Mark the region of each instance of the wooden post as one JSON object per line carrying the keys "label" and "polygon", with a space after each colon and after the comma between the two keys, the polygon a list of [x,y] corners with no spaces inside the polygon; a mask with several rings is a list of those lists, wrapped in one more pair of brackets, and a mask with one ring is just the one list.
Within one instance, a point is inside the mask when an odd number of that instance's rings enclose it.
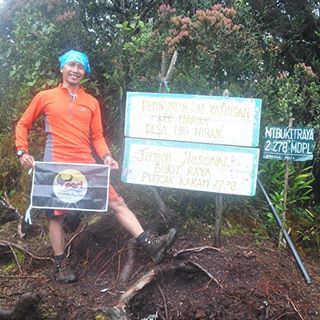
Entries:
{"label": "wooden post", "polygon": [[215,214],[216,212],[215,219],[215,245],[218,247],[222,246],[221,245],[221,231],[222,225],[223,207],[223,196],[221,195],[216,195],[215,200]]}
{"label": "wooden post", "polygon": [[[217,194],[215,198],[215,245],[218,247],[222,246],[221,245],[221,231],[222,227],[223,209],[223,197],[224,196]],[[227,88],[223,93],[223,96],[227,96],[227,98],[230,94],[230,93]]]}
{"label": "wooden post", "polygon": [[160,79],[160,93],[164,93],[168,91],[167,83],[171,77],[175,67],[175,62],[176,64],[178,54],[177,51],[174,52],[171,58],[170,64],[166,73],[167,59],[168,55],[167,53],[163,51],[162,54],[161,66],[161,70],[159,75]]}
{"label": "wooden post", "polygon": [[[178,54],[176,50],[171,57],[171,60],[167,71],[166,72],[168,55],[164,50],[162,53],[161,65],[160,74],[159,72],[160,83],[160,87],[159,91],[160,93],[164,93],[168,90],[167,84],[173,73],[177,59]],[[168,215],[170,214],[170,210],[167,207],[164,201],[161,197],[158,191],[158,187],[150,186],[148,189],[150,190],[157,205],[158,212],[159,212],[164,222],[166,227],[168,227]]]}

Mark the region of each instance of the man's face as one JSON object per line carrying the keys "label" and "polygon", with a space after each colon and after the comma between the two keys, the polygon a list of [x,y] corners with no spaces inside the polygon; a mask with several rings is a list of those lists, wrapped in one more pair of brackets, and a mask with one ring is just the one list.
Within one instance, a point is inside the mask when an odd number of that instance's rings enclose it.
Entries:
{"label": "man's face", "polygon": [[65,64],[61,70],[64,84],[65,83],[72,86],[78,86],[83,78],[84,78],[85,72],[84,67],[81,63],[75,62],[70,62]]}

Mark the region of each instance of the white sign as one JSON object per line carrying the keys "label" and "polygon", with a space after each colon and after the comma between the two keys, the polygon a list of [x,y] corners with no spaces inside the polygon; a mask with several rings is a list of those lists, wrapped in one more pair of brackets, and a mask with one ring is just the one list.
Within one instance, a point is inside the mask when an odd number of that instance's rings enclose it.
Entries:
{"label": "white sign", "polygon": [[258,148],[233,147],[229,146],[187,143],[157,140],[150,140],[126,138],[124,156],[124,161],[122,171],[122,181],[129,183],[184,189],[251,196],[255,194],[259,152]]}
{"label": "white sign", "polygon": [[125,129],[125,135],[130,137],[152,139],[157,139],[177,141],[184,141],[217,144],[245,146],[258,146],[259,138],[261,107],[262,99],[257,99],[233,97],[189,95],[175,94],[129,92],[127,94]]}

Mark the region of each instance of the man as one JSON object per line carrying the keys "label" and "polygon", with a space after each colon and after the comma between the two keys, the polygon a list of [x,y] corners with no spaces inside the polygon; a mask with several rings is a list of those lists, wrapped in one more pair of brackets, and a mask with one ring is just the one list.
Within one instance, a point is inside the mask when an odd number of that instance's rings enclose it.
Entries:
{"label": "man", "polygon": [[[44,161],[61,162],[86,163],[88,164],[96,162],[93,156],[91,147],[93,147],[103,163],[113,169],[119,169],[118,163],[113,158],[103,136],[99,103],[95,98],[84,91],[80,84],[86,74],[90,74],[90,66],[87,56],[82,52],[70,50],[59,58],[62,83],[57,88],[41,91],[35,96],[17,124],[16,129],[16,143],[17,155],[22,166],[27,169],[34,167],[34,157],[28,153],[28,132],[37,118],[42,114],[45,119],[45,130],[47,138],[45,148]],[[114,212],[119,222],[131,235],[137,239],[137,243],[143,247],[148,255],[157,263],[162,259],[166,251],[173,243],[175,237],[176,229],[171,229],[168,234],[158,237],[152,235],[144,231],[136,216],[129,210],[124,201],[110,184],[109,193],[109,206]],[[56,210],[47,214],[49,221],[49,235],[55,258],[55,279],[62,282],[71,282],[76,281],[76,274],[67,267],[64,251],[65,247],[64,234],[62,224],[66,211]]]}

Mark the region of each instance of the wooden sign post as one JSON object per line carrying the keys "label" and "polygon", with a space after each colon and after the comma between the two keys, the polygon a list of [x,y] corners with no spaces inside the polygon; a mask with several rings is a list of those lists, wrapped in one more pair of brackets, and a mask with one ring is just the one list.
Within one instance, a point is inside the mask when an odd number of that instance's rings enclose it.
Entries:
{"label": "wooden sign post", "polygon": [[[122,182],[217,193],[219,198],[216,223],[222,215],[222,194],[233,194],[251,196],[255,195],[259,152],[258,148],[261,110],[262,100],[256,99],[222,96],[207,96],[176,94],[127,92],[125,131],[126,136],[122,174]],[[220,242],[219,231],[216,235],[216,242]]]}
{"label": "wooden sign post", "polygon": [[126,137],[122,178],[123,182],[149,185],[212,192],[253,196],[255,192],[259,152],[258,146],[260,124],[261,100],[221,96],[217,97],[211,96],[153,93],[128,92],[126,108],[125,133]]}

